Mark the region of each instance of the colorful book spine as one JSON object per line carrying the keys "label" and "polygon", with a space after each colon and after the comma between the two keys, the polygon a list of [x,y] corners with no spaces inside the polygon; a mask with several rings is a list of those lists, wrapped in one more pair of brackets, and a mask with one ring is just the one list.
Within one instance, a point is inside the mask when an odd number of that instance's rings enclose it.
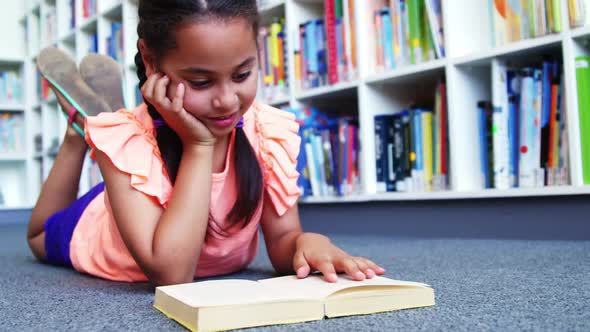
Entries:
{"label": "colorful book spine", "polygon": [[480,158],[481,181],[483,188],[492,188],[494,182],[493,178],[494,174],[493,169],[493,138],[491,134],[491,128],[493,120],[493,112],[491,103],[488,101],[481,101],[477,103],[478,113],[478,126],[479,132]]}
{"label": "colorful book spine", "polygon": [[437,58],[442,58],[445,56],[444,39],[444,33],[442,15],[442,8],[440,0],[425,0],[425,6],[429,24],[428,25],[432,40],[433,40]]}
{"label": "colorful book spine", "polygon": [[336,14],[336,4],[334,0],[324,0],[325,22],[325,26],[327,57],[327,68],[328,78],[329,84],[336,84],[338,81],[338,68],[337,51],[337,47]]}
{"label": "colorful book spine", "polygon": [[535,153],[534,148],[535,130],[534,126],[535,114],[535,82],[533,69],[528,68],[523,70],[522,85],[520,105],[520,129],[519,140],[520,144],[519,165],[519,187],[535,187],[535,162],[534,157]]}
{"label": "colorful book spine", "polygon": [[387,154],[387,146],[386,148],[387,140],[387,115],[379,115],[374,118],[375,143],[376,179],[377,188],[377,192],[384,192],[388,190],[386,190]]}
{"label": "colorful book spine", "polygon": [[590,57],[586,56],[579,56],[575,58],[576,72],[577,92],[578,108],[580,132],[582,165],[583,180],[584,184],[590,184],[590,93],[587,92],[590,91]]}
{"label": "colorful book spine", "polygon": [[395,149],[397,145],[396,141],[399,137],[396,135],[395,120],[398,117],[394,115],[391,115],[386,118],[386,145],[385,143],[387,162],[387,167],[385,172],[386,192],[392,192],[397,190],[396,185],[396,164],[398,161]]}
{"label": "colorful book spine", "polygon": [[412,64],[418,64],[423,62],[422,33],[423,33],[422,29],[421,2],[420,0],[408,0],[408,14],[410,42],[411,45],[410,50],[410,59]]}
{"label": "colorful book spine", "polygon": [[394,51],[393,40],[393,34],[392,21],[390,13],[390,8],[386,7],[381,10],[380,14],[383,27],[383,32],[382,36],[383,40],[383,44],[384,60],[386,68],[395,68],[396,64],[395,63]]}
{"label": "colorful book spine", "polygon": [[492,59],[492,93],[493,115],[493,125],[492,130],[493,140],[494,180],[493,187],[497,189],[506,189],[510,187],[509,168],[509,149],[508,126],[508,102],[507,79],[507,69],[505,64],[499,59]]}
{"label": "colorful book spine", "polygon": [[490,6],[491,14],[493,37],[493,46],[497,47],[506,44],[508,32],[507,31],[506,2],[508,0],[490,0]]}

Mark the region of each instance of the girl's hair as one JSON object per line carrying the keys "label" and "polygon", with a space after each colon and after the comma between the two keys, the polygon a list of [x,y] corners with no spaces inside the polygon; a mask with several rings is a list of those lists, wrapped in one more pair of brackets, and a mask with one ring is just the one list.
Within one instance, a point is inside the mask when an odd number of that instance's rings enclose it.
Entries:
{"label": "girl's hair", "polygon": [[[140,0],[138,11],[139,21],[137,30],[139,38],[144,40],[146,46],[155,57],[155,61],[160,58],[168,51],[176,47],[175,31],[183,24],[213,20],[229,20],[237,18],[246,19],[252,28],[252,38],[255,43],[259,24],[256,0],[144,0]],[[233,155],[236,172],[238,199],[226,217],[233,225],[244,219],[243,227],[248,224],[256,210],[262,194],[262,173],[255,153],[242,128],[236,128],[236,132]],[[167,126],[159,126],[156,130],[156,137],[170,180],[175,182],[182,154],[182,142],[176,133]],[[147,81],[146,68],[141,55],[138,42],[138,51],[135,58],[140,87]],[[154,106],[146,102],[150,116],[155,120],[162,118]]]}

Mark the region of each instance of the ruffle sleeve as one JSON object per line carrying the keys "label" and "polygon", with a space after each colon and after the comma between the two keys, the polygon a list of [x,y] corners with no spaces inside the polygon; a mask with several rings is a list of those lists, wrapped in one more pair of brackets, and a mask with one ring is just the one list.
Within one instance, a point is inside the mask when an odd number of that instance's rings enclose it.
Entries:
{"label": "ruffle sleeve", "polygon": [[259,103],[254,103],[249,125],[253,127],[257,140],[257,149],[265,181],[265,189],[277,213],[281,216],[297,202],[300,192],[297,182],[299,175],[296,168],[301,139],[298,134],[299,126],[293,114]]}
{"label": "ruffle sleeve", "polygon": [[133,188],[155,199],[161,205],[165,207],[171,195],[172,189],[154,134],[154,129],[151,121],[147,121],[148,113],[139,108],[132,112],[121,110],[111,113],[102,113],[96,116],[88,117],[85,124],[86,141],[91,147],[90,157],[95,159],[96,150],[102,151],[119,170],[130,175],[130,183]]}

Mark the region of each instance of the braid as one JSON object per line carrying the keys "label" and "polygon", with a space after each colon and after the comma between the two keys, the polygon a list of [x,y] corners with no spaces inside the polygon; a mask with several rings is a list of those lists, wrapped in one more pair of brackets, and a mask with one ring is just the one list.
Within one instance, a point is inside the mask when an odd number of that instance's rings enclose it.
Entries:
{"label": "braid", "polygon": [[[176,177],[182,154],[182,142],[176,133],[172,129],[167,126],[161,126],[156,128],[156,136],[159,148],[165,163],[166,169],[171,182],[175,183]],[[138,51],[135,57],[136,71],[139,81],[140,89],[147,80],[146,67],[143,61],[139,47],[139,41],[138,43]],[[154,106],[150,103],[144,100],[144,102],[147,106],[149,114],[153,120],[160,119],[162,118]]]}
{"label": "braid", "polygon": [[228,214],[228,218],[235,222],[245,219],[245,225],[249,222],[256,210],[250,208],[257,206],[262,194],[262,188],[261,184],[262,174],[256,155],[243,129],[244,128],[236,128],[234,147],[234,166],[236,170],[236,174],[240,174],[236,178],[238,188],[246,192],[240,192],[241,196],[237,201]]}

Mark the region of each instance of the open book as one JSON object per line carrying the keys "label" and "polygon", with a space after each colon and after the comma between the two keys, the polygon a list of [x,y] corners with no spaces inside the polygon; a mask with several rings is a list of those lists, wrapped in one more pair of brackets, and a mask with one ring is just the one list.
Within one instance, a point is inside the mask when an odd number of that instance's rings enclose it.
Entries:
{"label": "open book", "polygon": [[156,289],[154,306],[168,316],[193,331],[213,331],[278,324],[284,324],[317,320],[333,317],[366,314],[434,305],[434,291],[427,284],[395,280],[383,277],[376,277],[362,281],[354,281],[341,274],[337,283],[328,283],[316,275],[300,280],[295,276],[287,276],[256,281],[246,280],[216,280],[158,287]]}

